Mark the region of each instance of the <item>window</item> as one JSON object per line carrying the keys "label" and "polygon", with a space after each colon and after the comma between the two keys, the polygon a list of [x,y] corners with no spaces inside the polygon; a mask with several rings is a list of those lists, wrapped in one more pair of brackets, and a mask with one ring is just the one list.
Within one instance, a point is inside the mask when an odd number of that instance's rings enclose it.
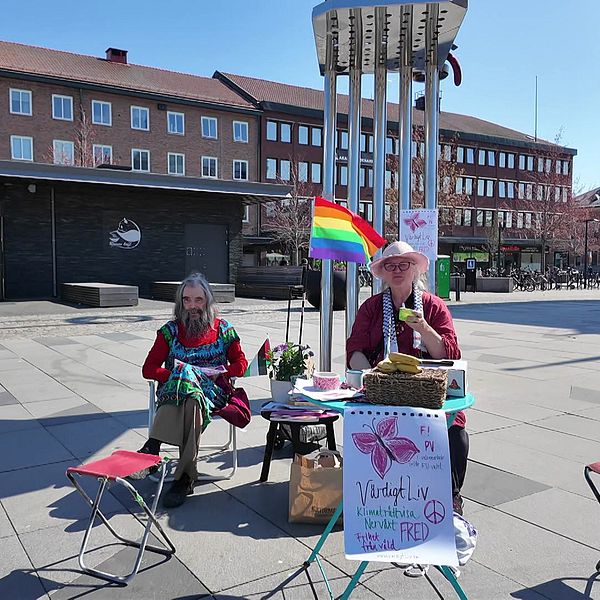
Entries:
{"label": "window", "polygon": [[312,127],[311,130],[311,145],[313,146],[320,147],[322,144],[322,129],[319,127]]}
{"label": "window", "polygon": [[24,115],[32,115],[32,92],[28,90],[14,89],[10,89],[9,93],[10,99],[10,113]]}
{"label": "window", "polygon": [[541,173],[544,169],[544,158],[540,157],[538,157],[537,165],[537,171]]}
{"label": "window", "polygon": [[493,197],[494,193],[494,181],[492,180],[487,180],[486,185],[486,196],[489,197]]}
{"label": "window", "polygon": [[545,162],[545,172],[550,174],[552,163],[551,159],[547,158]]}
{"label": "window", "polygon": [[71,96],[67,96],[52,94],[52,114],[54,119],[72,121],[73,119],[73,99]]}
{"label": "window", "polygon": [[291,137],[292,127],[290,123],[280,123],[280,141],[284,143],[291,143]]}
{"label": "window", "polygon": [[248,161],[244,160],[233,160],[233,180],[248,180]]}
{"label": "window", "polygon": [[276,179],[277,173],[277,160],[273,158],[266,158],[266,179],[270,179],[272,180]]}
{"label": "window", "polygon": [[534,169],[534,157],[532,156],[527,156],[527,170],[529,171],[533,171]]}
{"label": "window", "polygon": [[392,171],[390,170],[385,170],[385,189],[391,189],[392,187]]}
{"label": "window", "polygon": [[509,211],[505,213],[505,227],[507,228],[511,228],[512,226],[512,220],[513,213],[510,211]]}
{"label": "window", "polygon": [[473,194],[474,184],[474,179],[472,178],[465,178],[464,181],[464,189],[466,194],[469,195]]}
{"label": "window", "polygon": [[366,172],[365,167],[360,167],[359,176],[359,185],[360,187],[364,187],[366,182]]}
{"label": "window", "polygon": [[504,152],[499,152],[498,161],[498,166],[501,168],[506,168],[506,153]]}
{"label": "window", "polygon": [[367,187],[373,188],[373,169],[371,168],[366,168],[367,180]]}
{"label": "window", "polygon": [[11,141],[11,159],[16,160],[33,161],[33,138],[25,136],[17,136],[13,135],[10,137]]}
{"label": "window", "polygon": [[249,207],[248,205],[244,205],[244,207],[243,220],[242,218],[243,223],[248,223],[250,222],[249,213]]}
{"label": "window", "polygon": [[102,101],[92,100],[92,123],[107,126],[111,126],[112,122],[112,116],[111,103]]}
{"label": "window", "polygon": [[506,182],[504,181],[499,181],[498,184],[498,197],[501,198],[506,198]]}
{"label": "window", "polygon": [[308,143],[309,127],[305,125],[299,125],[298,130],[298,143],[301,145],[308,145]]}
{"label": "window", "polygon": [[340,175],[339,178],[339,184],[343,186],[347,186],[348,182],[348,169],[347,165],[340,165],[339,170]]}
{"label": "window", "polygon": [[217,118],[211,117],[201,116],[201,127],[202,137],[210,139],[217,139],[218,136],[217,131]]}
{"label": "window", "polygon": [[131,128],[134,129],[148,131],[149,129],[149,109],[144,107],[131,106]]}
{"label": "window", "polygon": [[321,164],[319,163],[312,163],[311,166],[311,182],[317,184],[321,183]]}
{"label": "window", "polygon": [[132,171],[150,172],[150,153],[148,150],[138,149],[132,149],[131,153],[132,155]]}
{"label": "window", "polygon": [[561,188],[557,186],[556,188],[555,186],[555,196],[554,198],[555,202],[560,202],[561,200]]}
{"label": "window", "polygon": [[569,173],[569,165],[570,167],[569,161],[565,160],[563,162],[563,171],[562,169],[563,175],[568,175]]}
{"label": "window", "polygon": [[291,177],[291,165],[290,160],[280,160],[280,176],[281,180],[285,181],[289,181]]}
{"label": "window", "polygon": [[394,154],[395,152],[395,141],[393,137],[387,136],[386,139],[386,153],[389,154]]}
{"label": "window", "polygon": [[448,176],[444,176],[442,180],[442,192],[446,194],[448,194],[450,190],[450,186],[451,178]]}
{"label": "window", "polygon": [[520,212],[517,213],[517,218],[516,227],[520,229],[524,228],[523,227],[523,223],[524,213]]}
{"label": "window", "polygon": [[249,139],[249,127],[247,122],[237,121],[233,121],[233,142],[248,143]]}
{"label": "window", "polygon": [[474,156],[474,148],[466,148],[466,163],[469,164],[474,164],[475,159]]}
{"label": "window", "polygon": [[[412,158],[417,157],[417,150],[418,146],[416,141],[412,141],[411,144],[411,154]],[[464,148],[459,148],[457,162],[463,162],[464,150]]]}
{"label": "window", "polygon": [[466,226],[471,226],[472,224],[472,210],[470,209],[464,209],[463,212],[463,225]]}
{"label": "window", "polygon": [[537,185],[536,196],[537,200],[540,201],[544,200],[544,192],[545,194],[544,186],[539,184]]}
{"label": "window", "polygon": [[266,135],[266,139],[270,141],[277,141],[278,138],[277,133],[277,122],[273,121],[267,121]]}
{"label": "window", "polygon": [[498,211],[498,224],[502,226],[505,226],[505,219],[506,213],[503,211]]}
{"label": "window", "polygon": [[168,153],[168,174],[175,175],[185,175],[185,155],[177,153]]}
{"label": "window", "polygon": [[112,146],[95,144],[93,146],[94,165],[96,166],[102,164],[112,164]]}
{"label": "window", "polygon": [[490,228],[493,224],[493,211],[486,210],[485,213],[485,226]]}
{"label": "window", "polygon": [[478,179],[477,195],[480,196],[484,196],[485,194],[485,180],[483,179]]}
{"label": "window", "polygon": [[528,229],[532,227],[532,213],[525,213],[524,218],[525,216],[525,228],[529,228]]}
{"label": "window", "polygon": [[442,147],[442,156],[443,160],[447,161],[451,161],[452,157],[452,146],[449,144],[443,144]]}
{"label": "window", "polygon": [[477,208],[476,213],[476,223],[478,227],[483,227],[484,223],[484,215],[485,211]]}
{"label": "window", "polygon": [[562,161],[558,160],[556,160],[555,165],[555,173],[557,174],[561,174],[562,168],[561,170],[562,165]]}
{"label": "window", "polygon": [[70,141],[54,140],[53,143],[53,156],[54,164],[70,165],[74,165],[74,143]]}
{"label": "window", "polygon": [[167,114],[167,132],[171,134],[184,135],[185,123],[185,117],[183,113],[169,111]]}
{"label": "window", "polygon": [[348,131],[342,130],[341,132],[340,130],[339,145],[340,149],[347,150],[348,150],[349,144],[349,136]]}
{"label": "window", "polygon": [[462,210],[458,208],[456,208],[454,212],[454,224],[460,226],[462,223]]}
{"label": "window", "polygon": [[507,156],[507,168],[514,169],[515,165],[515,154],[513,153],[508,153]]}
{"label": "window", "polygon": [[478,164],[481,165],[485,165],[486,163],[486,150],[484,150],[480,149],[478,153]]}
{"label": "window", "polygon": [[[534,171],[534,157],[530,155],[519,155],[519,169],[521,170]],[[538,160],[538,168],[539,170],[540,164]]]}
{"label": "window", "polygon": [[202,168],[201,176],[207,178],[218,178],[217,158],[215,157],[202,156],[201,162]]}
{"label": "window", "polygon": [[514,182],[506,182],[507,194],[508,199],[513,199],[515,195],[515,186]]}
{"label": "window", "polygon": [[300,161],[298,164],[298,181],[301,182],[307,182],[308,180],[308,162]]}
{"label": "window", "polygon": [[491,150],[487,150],[487,165],[490,166],[495,166],[495,155],[496,157],[495,151]]}

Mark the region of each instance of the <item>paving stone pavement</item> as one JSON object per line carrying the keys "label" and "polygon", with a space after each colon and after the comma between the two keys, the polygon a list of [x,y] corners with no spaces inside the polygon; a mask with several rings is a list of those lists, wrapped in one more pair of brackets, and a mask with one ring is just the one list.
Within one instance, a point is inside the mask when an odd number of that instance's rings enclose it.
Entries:
{"label": "paving stone pavement", "polygon": [[[157,329],[170,316],[171,304],[141,299],[140,306],[127,309],[89,309],[45,302],[0,303],[0,498],[0,599],[69,598],[300,598],[328,598],[316,566],[304,571],[302,565],[320,535],[320,527],[287,522],[287,486],[291,456],[289,445],[274,455],[268,483],[258,484],[267,424],[258,414],[261,403],[271,397],[266,377],[244,379],[255,415],[249,427],[238,432],[240,468],[232,481],[202,484],[180,509],[159,510],[159,517],[178,549],[170,560],[147,551],[140,573],[127,588],[119,587],[82,574],[76,562],[88,509],[64,475],[66,467],[109,454],[116,448],[137,449],[147,434],[147,387],[139,371]],[[449,302],[464,353],[469,362],[469,384],[477,405],[467,412],[471,442],[470,463],[465,486],[465,514],[479,530],[479,543],[472,560],[462,570],[460,581],[470,599],[511,598],[564,600],[600,597],[600,581],[593,572],[600,557],[600,509],[583,478],[583,465],[600,460],[600,291],[562,290],[542,293],[463,294],[461,302]],[[390,564],[370,564],[352,598],[456,598],[441,574],[431,570],[429,579],[409,580]],[[255,353],[268,333],[273,343],[284,341],[287,303],[240,299],[220,309],[238,330],[248,357]],[[124,572],[133,551],[115,543],[103,526],[96,526],[92,535],[90,564]],[[336,595],[343,591],[357,564],[344,559],[342,530],[335,530],[323,548],[322,557]],[[139,535],[138,506],[114,488],[104,506],[112,524],[131,536]],[[333,368],[342,372],[344,357],[344,314],[334,314]],[[319,312],[307,307],[302,339],[319,348]],[[208,444],[227,434],[223,422],[215,421],[202,439]],[[206,470],[227,468],[228,454],[207,457]],[[298,335],[299,302],[295,300],[291,317],[292,339]],[[136,484],[142,494],[150,496],[153,484],[147,479]],[[342,419],[336,425],[336,436],[342,440]]]}

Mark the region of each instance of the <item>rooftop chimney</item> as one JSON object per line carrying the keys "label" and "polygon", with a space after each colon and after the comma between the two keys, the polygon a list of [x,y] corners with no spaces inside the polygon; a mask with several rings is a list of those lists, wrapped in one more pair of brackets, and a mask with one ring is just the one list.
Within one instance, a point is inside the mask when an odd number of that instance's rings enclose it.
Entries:
{"label": "rooftop chimney", "polygon": [[106,60],[112,62],[127,64],[127,50],[125,50],[109,47],[106,51]]}

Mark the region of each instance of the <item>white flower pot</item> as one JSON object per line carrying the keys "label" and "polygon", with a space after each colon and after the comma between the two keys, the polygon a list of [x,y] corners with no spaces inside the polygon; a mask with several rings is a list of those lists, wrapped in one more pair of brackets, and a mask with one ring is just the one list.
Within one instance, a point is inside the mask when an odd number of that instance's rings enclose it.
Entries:
{"label": "white flower pot", "polygon": [[278,402],[287,403],[290,397],[288,393],[292,388],[292,383],[289,381],[279,381],[274,379],[270,379],[271,392],[272,400]]}

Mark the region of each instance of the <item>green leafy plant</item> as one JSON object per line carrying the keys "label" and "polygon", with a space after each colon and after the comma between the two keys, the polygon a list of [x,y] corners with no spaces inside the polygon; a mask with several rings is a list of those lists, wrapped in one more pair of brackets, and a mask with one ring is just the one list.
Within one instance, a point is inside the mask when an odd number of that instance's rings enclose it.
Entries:
{"label": "green leafy plant", "polygon": [[308,345],[299,345],[289,342],[279,345],[267,352],[266,361],[270,378],[280,381],[291,381],[292,377],[307,376],[311,376],[314,368],[312,358],[314,354]]}

